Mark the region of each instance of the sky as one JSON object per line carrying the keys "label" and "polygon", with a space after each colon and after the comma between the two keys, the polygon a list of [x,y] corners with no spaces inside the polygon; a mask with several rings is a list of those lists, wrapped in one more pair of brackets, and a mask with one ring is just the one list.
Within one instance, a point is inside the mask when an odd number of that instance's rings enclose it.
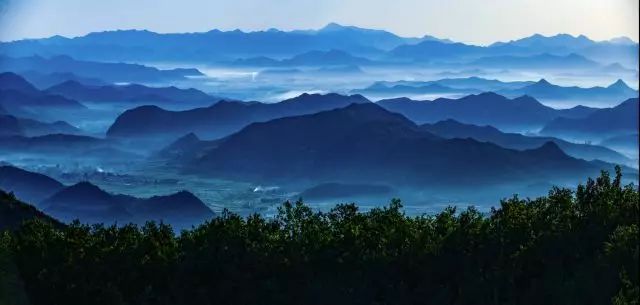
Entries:
{"label": "sky", "polygon": [[564,33],[575,35],[583,34],[595,40],[604,40],[625,35],[638,42],[638,0],[0,0],[0,40],[4,41],[28,38],[38,38],[56,35],[79,36],[90,32],[120,29],[145,29],[157,32],[200,32],[215,29],[228,30],[239,29],[247,31],[275,28],[284,30],[320,28],[330,22],[369,28],[383,29],[404,36],[422,36],[426,34],[468,43],[483,44],[520,38],[537,33],[545,35]]}

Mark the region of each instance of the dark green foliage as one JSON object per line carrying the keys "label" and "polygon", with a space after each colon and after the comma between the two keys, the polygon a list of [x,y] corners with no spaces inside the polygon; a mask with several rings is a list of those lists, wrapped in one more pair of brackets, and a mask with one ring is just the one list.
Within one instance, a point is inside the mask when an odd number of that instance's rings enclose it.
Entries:
{"label": "dark green foliage", "polygon": [[638,304],[638,191],[631,186],[621,186],[619,171],[613,180],[607,173],[578,187],[576,191],[554,188],[548,196],[534,200],[513,198],[501,202],[501,206],[485,215],[472,208],[461,211],[451,207],[434,216],[406,217],[399,200],[393,200],[389,206],[361,214],[355,204],[338,205],[328,213],[316,212],[301,202],[283,204],[274,220],[256,215],[246,218],[228,212],[192,230],[175,235],[169,226],[150,223],[140,228],[135,226],[114,227],[88,226],[75,223],[65,228],[57,228],[40,221],[27,222],[11,239],[10,248],[32,304],[383,304]]}
{"label": "dark green foliage", "polygon": [[28,220],[39,219],[45,222],[48,222],[59,228],[62,224],[58,221],[40,211],[33,206],[22,202],[16,199],[15,195],[12,193],[7,193],[1,190],[0,191],[0,233],[5,230],[16,230],[21,226],[23,222]]}

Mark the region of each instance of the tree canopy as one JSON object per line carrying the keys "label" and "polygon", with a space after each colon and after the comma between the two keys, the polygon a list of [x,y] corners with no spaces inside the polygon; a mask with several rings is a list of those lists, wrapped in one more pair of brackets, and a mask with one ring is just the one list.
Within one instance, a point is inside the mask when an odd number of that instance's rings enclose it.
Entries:
{"label": "tree canopy", "polygon": [[304,304],[638,304],[639,213],[638,190],[632,185],[622,186],[619,169],[613,178],[606,172],[574,190],[553,187],[547,196],[535,199],[509,198],[488,213],[482,213],[472,207],[462,210],[450,207],[435,215],[411,217],[404,214],[400,200],[394,199],[389,205],[361,213],[356,204],[340,204],[328,212],[315,211],[301,201],[283,203],[276,217],[269,220],[257,214],[246,218],[227,212],[197,227],[176,234],[169,225],[152,223],[141,226],[89,226],[76,222],[63,227],[38,219],[27,221],[16,232],[4,234],[0,242],[0,259],[11,260],[31,304]]}

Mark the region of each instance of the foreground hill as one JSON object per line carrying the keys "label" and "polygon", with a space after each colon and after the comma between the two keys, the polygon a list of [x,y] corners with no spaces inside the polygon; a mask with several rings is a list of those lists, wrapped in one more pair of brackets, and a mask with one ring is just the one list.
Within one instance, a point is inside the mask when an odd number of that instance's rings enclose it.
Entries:
{"label": "foreground hill", "polygon": [[441,98],[431,101],[419,101],[403,98],[380,100],[377,104],[391,111],[400,113],[418,124],[433,123],[443,120],[450,119],[469,124],[482,125],[489,125],[506,130],[512,130],[533,129],[541,127],[552,120],[559,117],[567,117],[574,118],[585,117],[596,109],[580,106],[569,109],[559,110],[543,105],[532,97],[526,96],[510,99],[492,92],[488,92],[475,95],[471,95],[458,99]]}
{"label": "foreground hill", "polygon": [[107,131],[107,136],[117,138],[134,138],[139,137],[144,138],[161,136],[175,138],[192,132],[201,137],[214,138],[221,137],[237,131],[249,124],[288,116],[306,114],[343,107],[353,103],[370,103],[367,99],[359,95],[343,96],[336,94],[321,95],[317,94],[304,94],[295,98],[272,104],[253,102],[241,102],[223,101],[206,108],[200,108],[184,111],[170,111],[154,106],[142,106],[125,112],[116,119],[114,123]]}
{"label": "foreground hill", "polygon": [[627,100],[615,107],[611,108],[600,109],[585,117],[581,118],[558,118],[548,123],[541,131],[542,134],[557,135],[561,135],[572,138],[586,139],[590,140],[637,133],[638,129],[638,121],[639,115],[638,98],[633,98]]}
{"label": "foreground hill", "polygon": [[494,127],[488,126],[479,126],[460,123],[454,120],[446,120],[431,124],[423,124],[419,128],[444,138],[472,138],[479,141],[490,142],[506,148],[521,150],[532,149],[542,146],[547,142],[553,142],[566,153],[571,156],[587,160],[592,160],[597,159],[613,163],[625,165],[629,165],[632,161],[621,154],[605,147],[586,144],[577,144],[565,141],[557,138],[549,137],[526,136],[518,133],[504,133]]}
{"label": "foreground hill", "polygon": [[32,220],[38,220],[50,223],[56,226],[62,226],[62,224],[57,220],[44,213],[33,206],[18,200],[14,194],[8,193],[0,189],[0,232],[7,230],[13,231],[19,229],[24,222]]}
{"label": "foreground hill", "polygon": [[228,137],[219,141],[216,147],[208,150],[200,157],[186,164],[186,169],[190,172],[206,175],[215,175],[238,179],[287,183],[305,181],[326,181],[360,183],[364,182],[397,185],[459,186],[462,182],[476,185],[498,183],[516,179],[544,178],[549,179],[561,179],[599,171],[598,166],[568,156],[551,141],[536,149],[521,151],[506,149],[490,143],[483,143],[470,139],[444,139],[425,131],[404,116],[390,112],[372,103],[363,103],[309,115],[283,118],[261,123],[255,123]]}

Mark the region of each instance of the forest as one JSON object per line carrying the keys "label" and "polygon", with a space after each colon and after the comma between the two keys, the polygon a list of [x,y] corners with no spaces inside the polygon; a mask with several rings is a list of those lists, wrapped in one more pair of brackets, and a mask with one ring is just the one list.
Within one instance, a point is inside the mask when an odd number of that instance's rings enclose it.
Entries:
{"label": "forest", "polygon": [[6,226],[0,238],[0,304],[79,304],[467,304],[638,304],[639,196],[637,185],[622,185],[622,172],[619,167],[613,176],[606,172],[572,189],[552,188],[546,197],[524,199],[516,196],[503,200],[487,214],[472,207],[463,210],[451,207],[435,215],[411,216],[404,215],[401,201],[395,198],[385,207],[360,212],[356,204],[341,204],[326,212],[319,212],[299,201],[282,203],[276,217],[266,218],[257,214],[245,218],[228,211],[190,230],[175,232],[169,225],[150,222],[144,225],[84,225],[77,221],[65,226],[19,202],[12,194],[3,193],[0,199],[4,211],[3,226],[8,223],[10,214],[27,220],[18,225]]}

